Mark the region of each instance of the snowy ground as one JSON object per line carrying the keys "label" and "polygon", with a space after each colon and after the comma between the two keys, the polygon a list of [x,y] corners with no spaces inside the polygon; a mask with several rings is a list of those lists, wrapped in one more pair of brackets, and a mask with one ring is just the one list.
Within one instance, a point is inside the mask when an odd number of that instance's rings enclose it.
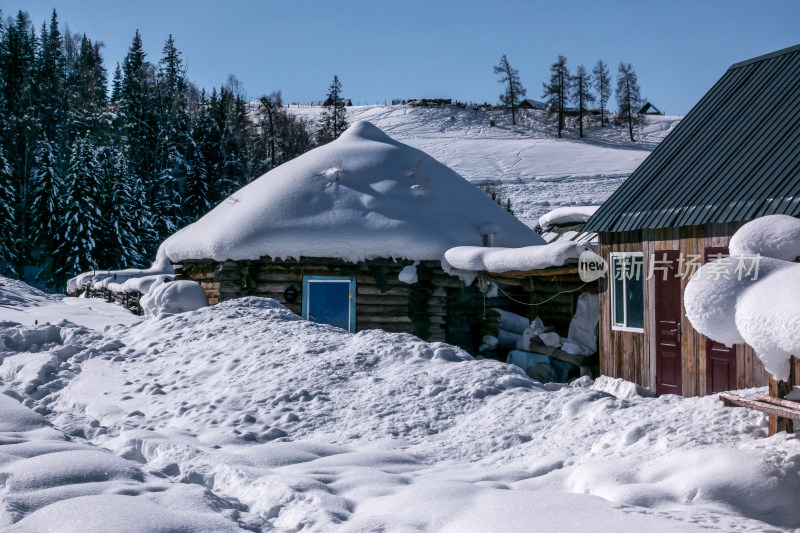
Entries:
{"label": "snowy ground", "polygon": [[[800,526],[800,442],[795,434],[766,438],[766,418],[753,410],[725,408],[715,397],[686,399],[681,397],[641,398],[629,383],[604,379],[565,387],[535,383],[511,365],[472,358],[455,347],[425,343],[412,336],[374,331],[353,334],[302,320],[271,300],[246,298],[176,316],[95,330],[63,322],[56,325],[0,323],[0,387],[10,398],[0,397],[0,526],[13,531],[424,531],[791,531]],[[63,306],[17,284],[13,294],[32,305]],[[0,288],[2,300],[10,299],[8,285]]]}
{"label": "snowy ground", "polygon": [[140,317],[133,315],[125,308],[99,299],[75,298],[68,298],[58,294],[50,294],[37,290],[18,280],[0,277],[0,322],[8,321],[28,325],[39,323],[67,320],[75,324],[102,331],[107,326],[117,324],[132,325],[140,321]]}
{"label": "snowy ground", "polygon": [[[648,116],[636,135],[637,143],[627,141],[627,128],[617,126],[602,128],[596,125],[585,128],[586,139],[577,139],[577,128],[570,128],[561,140],[555,137],[552,121],[538,110],[523,114],[517,126],[510,125],[510,117],[499,111],[474,111],[455,108],[432,108],[376,105],[348,107],[348,119],[350,123],[360,120],[369,120],[393,138],[424,151],[476,184],[489,182],[497,185],[506,197],[511,199],[518,217],[530,225],[535,225],[540,216],[557,207],[568,205],[596,205],[604,201],[643,160],[679,121],[680,117]],[[317,120],[321,107],[291,107],[290,111],[309,120]],[[489,126],[494,119],[496,126]]]}

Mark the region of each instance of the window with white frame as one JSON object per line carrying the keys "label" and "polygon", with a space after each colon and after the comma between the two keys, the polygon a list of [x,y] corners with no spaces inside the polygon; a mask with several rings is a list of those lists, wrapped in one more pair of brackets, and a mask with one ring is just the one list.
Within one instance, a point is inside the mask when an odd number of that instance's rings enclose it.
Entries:
{"label": "window with white frame", "polygon": [[644,294],[643,256],[642,252],[624,252],[622,253],[611,253],[610,260],[610,271],[611,329],[643,332],[644,306],[643,298]]}

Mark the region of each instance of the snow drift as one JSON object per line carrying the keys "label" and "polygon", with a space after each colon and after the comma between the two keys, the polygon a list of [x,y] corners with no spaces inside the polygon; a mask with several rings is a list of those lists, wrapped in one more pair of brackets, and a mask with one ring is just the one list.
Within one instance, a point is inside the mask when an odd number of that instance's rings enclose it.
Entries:
{"label": "snow drift", "polygon": [[[725,409],[715,398],[641,398],[644,393],[628,382],[583,379],[570,386],[536,383],[510,364],[474,359],[455,347],[377,330],[352,333],[302,320],[271,299],[244,298],[126,328],[118,327],[99,333],[68,324],[27,326],[0,324],[0,339],[10,339],[0,371],[1,383],[71,436],[112,450],[118,458],[97,458],[109,462],[108,480],[75,488],[68,469],[57,478],[34,466],[24,486],[40,486],[35,495],[60,486],[59,498],[37,510],[25,508],[15,518],[19,530],[36,531],[57,523],[103,532],[102,520],[119,515],[121,532],[136,529],[119,493],[130,494],[129,508],[148,515],[141,523],[155,531],[165,508],[179,514],[162,520],[203,520],[207,529],[225,530],[216,519],[250,530],[364,531],[499,531],[510,524],[524,529],[529,524],[614,531],[764,530],[765,523],[790,528],[800,524],[795,495],[800,486],[797,441],[773,439],[753,450],[752,442],[765,434],[765,416],[754,411]],[[73,472],[95,471],[89,462],[78,462]],[[101,518],[81,520],[76,505]],[[750,487],[757,487],[764,504],[754,505]],[[661,468],[665,448],[670,451],[667,466]],[[93,496],[88,492],[99,486],[107,488]],[[0,443],[0,455],[13,450]],[[197,505],[198,514],[182,514]]]}

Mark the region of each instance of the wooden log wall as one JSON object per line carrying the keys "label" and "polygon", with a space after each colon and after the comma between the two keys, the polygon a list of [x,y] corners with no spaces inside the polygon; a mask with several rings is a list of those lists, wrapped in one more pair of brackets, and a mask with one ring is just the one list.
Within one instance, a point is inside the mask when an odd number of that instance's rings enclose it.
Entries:
{"label": "wooden log wall", "polygon": [[464,287],[458,278],[445,274],[437,261],[424,261],[417,266],[418,283],[406,284],[399,281],[398,275],[404,266],[411,265],[412,261],[373,260],[356,263],[348,263],[337,259],[309,258],[282,261],[266,257],[256,261],[186,261],[176,268],[176,279],[191,279],[201,284],[211,304],[245,296],[257,296],[273,298],[297,314],[302,314],[302,293],[293,304],[285,300],[284,293],[289,286],[293,286],[301,294],[304,276],[352,276],[356,278],[356,331],[379,328],[386,331],[411,333],[430,341],[448,341],[447,323],[448,301]]}
{"label": "wooden log wall", "polygon": [[[655,292],[655,279],[645,280],[644,303],[644,333],[611,330],[611,305],[607,281],[601,281],[600,304],[600,365],[602,373],[614,377],[619,377],[653,389],[656,385],[655,303],[653,299]],[[705,225],[611,233],[602,232],[599,236],[599,254],[608,262],[611,252],[642,252],[644,257],[644,273],[649,272],[651,258],[659,251],[676,250],[687,256],[698,255],[703,258],[706,247],[727,247],[731,236],[744,222],[710,223]],[[687,318],[681,297],[682,361],[682,391],[684,396],[708,395],[706,380],[706,337],[695,330]],[[764,386],[769,385],[769,375],[749,345],[736,345],[736,388]],[[681,279],[681,295],[689,280],[687,276]]]}

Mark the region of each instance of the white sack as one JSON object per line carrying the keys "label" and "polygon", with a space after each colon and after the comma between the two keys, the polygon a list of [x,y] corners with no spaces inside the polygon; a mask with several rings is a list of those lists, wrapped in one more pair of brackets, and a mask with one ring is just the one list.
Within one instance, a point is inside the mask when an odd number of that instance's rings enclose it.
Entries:
{"label": "white sack", "polygon": [[519,335],[523,334],[525,330],[531,323],[528,318],[497,308],[492,308],[491,310],[496,312],[500,315],[499,328]]}
{"label": "white sack", "polygon": [[569,327],[567,340],[562,347],[563,350],[571,354],[588,356],[597,352],[597,329],[599,318],[599,302],[598,295],[585,292],[579,296],[575,315],[572,320]]}

